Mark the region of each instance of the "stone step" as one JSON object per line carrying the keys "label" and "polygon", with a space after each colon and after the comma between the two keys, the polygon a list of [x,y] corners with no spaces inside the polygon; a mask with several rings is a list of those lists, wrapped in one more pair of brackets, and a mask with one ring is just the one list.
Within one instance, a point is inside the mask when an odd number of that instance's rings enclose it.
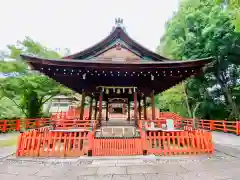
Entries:
{"label": "stone step", "polygon": [[124,127],[108,127],[104,126],[106,127],[101,127],[101,128],[97,130],[95,136],[98,137],[132,137],[137,135],[138,133],[139,135],[137,128],[132,126]]}

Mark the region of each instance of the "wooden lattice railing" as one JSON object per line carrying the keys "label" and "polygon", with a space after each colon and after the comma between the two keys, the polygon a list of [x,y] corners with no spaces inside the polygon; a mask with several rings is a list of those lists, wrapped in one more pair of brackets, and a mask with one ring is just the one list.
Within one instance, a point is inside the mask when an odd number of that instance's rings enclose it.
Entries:
{"label": "wooden lattice railing", "polygon": [[33,130],[19,134],[19,136],[16,155],[21,157],[25,156],[40,157],[47,157],[51,156],[58,157],[75,157],[87,155],[103,156],[120,155],[137,155],[144,154],[167,155],[171,155],[212,153],[214,149],[213,146],[211,132],[200,130],[194,130],[190,128],[180,132],[154,132],[148,133],[141,129],[140,132],[141,137],[137,138],[126,138],[122,137],[118,138],[111,137],[107,138],[96,138],[94,135],[94,131],[74,132],[58,132],[52,131],[47,128],[43,129]]}
{"label": "wooden lattice railing", "polygon": [[[0,120],[0,133],[4,133],[12,131],[16,131],[32,129],[48,126],[57,126],[57,128],[71,128],[78,127],[89,128],[92,124],[91,120],[88,120],[88,114],[86,113],[83,120],[78,120],[79,116],[75,117],[78,112],[72,111],[66,112],[54,113],[51,118],[42,118],[26,119],[4,120]],[[197,122],[198,128],[208,130],[215,131],[219,131],[227,133],[233,133],[240,136],[240,121],[213,120],[206,120],[198,119]],[[152,122],[154,123],[156,127],[160,127],[164,124],[166,124],[166,119],[173,119],[175,128],[180,128],[186,126],[192,127],[193,119],[180,117],[180,116],[174,113],[166,112],[161,112],[156,120],[140,120],[137,122],[143,121],[149,124]],[[94,123],[99,124],[97,121]],[[145,126],[145,124],[142,125]]]}
{"label": "wooden lattice railing", "polygon": [[[210,120],[196,119],[198,129],[203,129],[211,131],[218,131],[228,133],[233,133],[237,135],[240,135],[240,122],[239,120],[235,121],[219,120]],[[186,118],[182,117],[175,113],[167,112],[161,112],[158,119],[152,122],[157,122],[155,121],[160,120],[161,121],[157,123],[160,124],[164,124],[166,123],[166,119],[173,119],[174,121],[174,125],[176,128],[185,127],[183,126],[193,127],[193,119],[189,118]],[[151,123],[151,120],[149,120],[150,121]]]}
{"label": "wooden lattice railing", "polygon": [[149,132],[146,137],[146,147],[148,154],[163,155],[172,155],[191,154],[212,153],[214,150],[213,146],[211,133],[205,131],[197,130],[195,131],[190,131],[168,132]]}
{"label": "wooden lattice railing", "polygon": [[[207,120],[197,119],[196,121],[197,125],[197,128],[202,129],[204,129],[212,131],[218,131],[228,133],[233,133],[237,135],[240,135],[240,121],[235,121],[217,120]],[[193,120],[188,118],[182,118],[182,124],[184,124],[186,126],[193,127]]]}

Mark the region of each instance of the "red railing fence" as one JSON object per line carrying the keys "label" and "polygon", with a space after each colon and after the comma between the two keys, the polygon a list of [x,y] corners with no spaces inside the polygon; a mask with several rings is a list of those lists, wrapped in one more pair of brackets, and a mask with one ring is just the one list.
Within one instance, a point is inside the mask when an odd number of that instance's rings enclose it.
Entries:
{"label": "red railing fence", "polygon": [[34,130],[35,131],[30,131],[20,134],[19,137],[16,155],[22,157],[26,156],[31,157],[76,157],[86,155],[88,150],[88,132],[52,132],[48,131],[42,132],[38,132]]}
{"label": "red railing fence", "polygon": [[204,130],[194,130],[190,127],[184,131],[176,132],[146,132],[142,129],[140,129],[140,137],[128,138],[121,137],[119,138],[94,137],[94,131],[74,132],[59,132],[51,131],[48,127],[43,129],[33,130],[19,134],[19,136],[16,155],[20,157],[28,156],[33,157],[74,157],[87,155],[100,156],[114,156],[131,155],[152,154],[165,156],[170,155],[202,154],[203,153],[211,154],[214,150],[213,146],[211,133]]}

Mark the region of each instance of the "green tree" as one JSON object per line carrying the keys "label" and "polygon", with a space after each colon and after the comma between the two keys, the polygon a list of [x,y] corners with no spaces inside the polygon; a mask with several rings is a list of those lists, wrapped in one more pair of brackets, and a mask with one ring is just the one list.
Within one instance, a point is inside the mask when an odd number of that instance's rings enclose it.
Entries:
{"label": "green tree", "polygon": [[10,99],[14,104],[14,105],[20,109],[24,116],[31,117],[38,117],[42,115],[42,105],[53,97],[59,94],[70,95],[72,91],[64,87],[55,81],[45,76],[35,72],[29,71],[28,66],[21,60],[20,55],[21,53],[35,55],[46,58],[60,58],[59,54],[53,50],[49,49],[27,37],[23,42],[18,41],[16,45],[9,45],[8,48],[10,52],[8,58],[14,59],[11,61],[6,61],[4,60],[0,61],[0,72],[10,74],[16,76],[1,79],[0,90],[0,97]]}
{"label": "green tree", "polygon": [[184,93],[184,88],[183,84],[180,84],[166,91],[155,97],[156,105],[160,110],[161,111],[166,111],[175,112],[183,116],[188,116],[187,108],[187,104]]}
{"label": "green tree", "polygon": [[186,84],[188,100],[192,111],[196,111],[197,117],[208,118],[216,117],[221,118],[239,118],[239,110],[236,99],[236,92],[233,96],[233,90],[237,91],[236,86],[238,86],[239,76],[239,70],[237,58],[230,58],[229,54],[232,53],[234,54],[238,51],[234,50],[239,46],[239,36],[236,32],[236,27],[233,20],[232,15],[221,6],[220,7],[219,2],[207,0],[181,0],[179,9],[169,21],[166,26],[166,32],[162,38],[160,46],[157,49],[158,52],[170,58],[182,60],[206,58],[207,57],[213,57],[213,63],[205,70],[205,74],[187,82]]}

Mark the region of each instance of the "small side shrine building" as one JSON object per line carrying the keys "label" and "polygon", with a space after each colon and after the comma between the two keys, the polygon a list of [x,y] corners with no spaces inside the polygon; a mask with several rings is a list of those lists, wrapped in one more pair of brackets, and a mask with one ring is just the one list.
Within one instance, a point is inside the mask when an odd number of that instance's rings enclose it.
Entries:
{"label": "small side shrine building", "polygon": [[[168,89],[191,76],[195,76],[202,72],[202,68],[211,61],[211,58],[200,59],[196,60],[180,61],[172,60],[159,55],[142,46],[129,36],[123,24],[123,20],[119,18],[115,20],[115,25],[112,29],[111,33],[101,41],[94,45],[80,52],[58,59],[49,59],[27,55],[21,55],[22,59],[26,61],[32,68],[46,75],[71,89],[83,95],[82,108],[80,111],[80,119],[84,119],[84,110],[83,108],[85,96],[91,97],[89,115],[89,119],[109,120],[108,114],[114,112],[127,113],[127,120],[137,122],[137,119],[147,119],[146,102],[146,97],[152,98],[152,120],[156,119],[154,99],[154,95],[162,92]],[[103,101],[105,101],[106,107],[106,114],[102,111]],[[133,101],[133,111],[131,114],[130,105]],[[93,113],[93,106],[99,107],[95,108],[97,112]],[[98,102],[94,106],[93,102]],[[119,106],[116,105],[118,102]]]}

